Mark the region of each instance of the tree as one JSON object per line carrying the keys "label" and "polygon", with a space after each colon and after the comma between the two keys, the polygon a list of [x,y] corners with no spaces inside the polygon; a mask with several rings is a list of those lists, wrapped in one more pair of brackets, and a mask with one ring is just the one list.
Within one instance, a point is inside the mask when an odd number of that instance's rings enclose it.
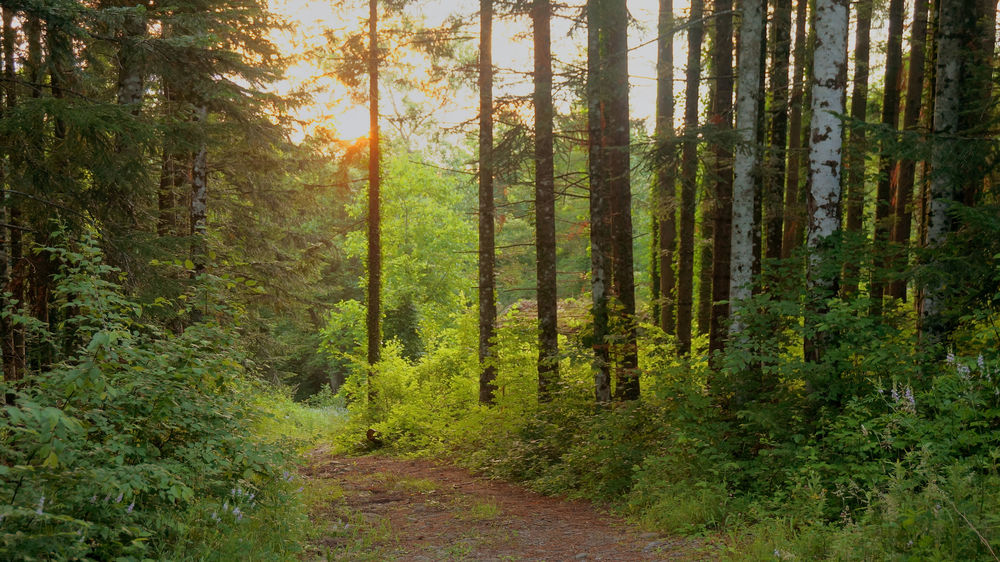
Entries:
{"label": "tree", "polygon": [[784,219],[781,257],[787,259],[801,243],[803,228],[803,212],[800,205],[801,195],[800,177],[803,147],[807,145],[804,141],[809,131],[802,126],[802,112],[805,83],[806,70],[810,65],[807,49],[807,36],[806,31],[808,0],[797,0],[794,48],[795,67],[789,104],[791,108],[789,119],[789,143],[785,190]]}
{"label": "tree", "polygon": [[612,233],[613,257],[612,265],[614,293],[620,307],[618,317],[621,342],[621,361],[616,382],[616,397],[621,400],[636,400],[640,397],[633,254],[633,236],[631,210],[629,92],[627,31],[628,13],[625,0],[602,0],[605,6],[607,27],[603,30],[605,55],[602,79],[607,83],[604,118],[607,140],[605,147],[607,153]]}
{"label": "tree", "polygon": [[[863,0],[857,3],[857,22],[854,53],[855,69],[851,99],[851,118],[855,125],[850,130],[849,150],[846,155],[845,164],[847,175],[847,231],[860,235],[862,231],[862,222],[864,207],[866,155],[866,127],[860,125],[866,122],[867,112],[872,4],[871,0]],[[857,266],[848,263],[844,283],[844,292],[852,296],[858,289]]]}
{"label": "tree", "polygon": [[684,135],[681,162],[681,194],[679,239],[678,246],[677,325],[678,353],[685,354],[690,353],[692,326],[694,261],[695,253],[694,241],[698,158],[697,153],[698,101],[701,71],[701,50],[704,28],[702,21],[704,9],[703,0],[692,0],[687,31],[688,47],[685,94]]}
{"label": "tree", "polygon": [[[370,378],[374,373],[374,365],[379,361],[381,352],[381,256],[380,175],[379,87],[378,20],[378,0],[369,0],[369,43],[368,64],[369,86],[369,110],[370,120],[368,177],[368,212],[367,216],[368,244],[367,270],[368,274],[366,330],[367,336],[367,358]],[[369,379],[368,391],[370,399],[374,397],[374,387]]]}
{"label": "tree", "polygon": [[[927,245],[931,248],[941,247],[956,226],[951,207],[960,199],[958,188],[962,183],[961,165],[953,156],[958,153],[961,141],[958,137],[960,131],[966,58],[964,46],[969,39],[967,18],[975,12],[972,0],[952,2],[941,2],[938,17],[936,40],[935,84],[931,165],[930,194],[927,215]],[[920,312],[922,333],[930,344],[942,342],[950,333],[952,324],[943,307],[945,288],[943,280],[938,278],[925,285]],[[931,264],[938,267],[942,264]]]}
{"label": "tree", "polygon": [[[903,0],[889,0],[889,22],[886,58],[886,69],[882,108],[882,124],[894,133],[898,127],[900,96],[900,80],[902,73],[902,48]],[[890,142],[883,142],[879,166],[879,175],[875,205],[875,229],[874,240],[877,252],[885,252],[891,229],[891,204],[890,200],[896,161],[890,153]],[[874,267],[870,291],[872,300],[873,313],[880,312],[885,289],[884,274]]]}
{"label": "tree", "polygon": [[[909,66],[908,70],[903,125],[903,130],[911,133],[915,131],[919,125],[924,84],[928,19],[928,0],[916,0],[914,6],[914,22],[911,30]],[[911,233],[911,217],[910,206],[915,182],[916,162],[913,158],[904,158],[898,163],[897,181],[893,198],[893,212],[894,218],[891,242],[901,248],[905,259]],[[906,300],[906,280],[897,278],[889,284],[889,295],[896,299]]]}
{"label": "tree", "polygon": [[731,269],[729,291],[733,321],[729,328],[733,332],[739,332],[742,328],[739,316],[741,306],[751,295],[754,264],[754,233],[759,231],[759,223],[755,224],[754,208],[755,196],[755,177],[760,171],[760,145],[757,137],[758,111],[763,93],[759,86],[762,75],[761,57],[765,18],[765,6],[763,0],[746,0],[743,4],[742,26],[740,31],[739,78],[736,112],[736,131],[740,138],[733,165],[734,176],[733,185],[730,265]]}
{"label": "tree", "polygon": [[773,13],[771,38],[769,44],[773,68],[770,73],[770,90],[772,97],[769,112],[769,140],[767,148],[766,168],[763,173],[765,185],[765,257],[769,259],[780,259],[783,234],[783,200],[788,140],[789,100],[789,73],[791,48],[792,4],[791,0],[776,0]]}
{"label": "tree", "polygon": [[733,53],[732,0],[714,0],[715,33],[712,55],[712,67],[716,81],[710,109],[709,124],[717,129],[718,140],[713,145],[713,168],[710,174],[714,189],[715,210],[713,223],[712,308],[709,335],[709,347],[712,352],[721,351],[725,345],[729,314],[730,264],[732,225],[732,200],[733,182],[732,153],[727,136],[732,129],[733,65]]}
{"label": "tree", "polygon": [[677,243],[676,176],[676,149],[674,135],[673,52],[674,21],[672,0],[660,0],[659,7],[657,47],[658,45],[656,125],[655,137],[656,147],[656,164],[654,194],[654,212],[653,216],[654,248],[651,270],[655,272],[653,292],[654,313],[658,312],[656,320],[661,329],[668,334],[675,333],[676,287],[676,278],[674,267]]}
{"label": "tree", "polygon": [[[842,123],[837,115],[843,113],[846,84],[846,46],[848,30],[848,17],[847,0],[817,0],[815,21],[816,39],[813,67],[811,118],[811,139],[809,156],[810,182],[808,245],[810,252],[808,282],[811,292],[810,303],[819,313],[823,313],[825,299],[836,292],[837,275],[830,265],[829,246],[840,227],[841,168],[842,160]],[[807,358],[814,361],[821,357],[825,342],[822,336],[827,334],[818,332],[814,338],[805,341],[805,353]]]}
{"label": "tree", "polygon": [[493,0],[480,0],[479,94],[480,98],[479,165],[479,334],[480,380],[479,399],[481,404],[492,404],[494,400],[496,369],[492,362],[496,323],[495,280],[494,266],[495,260],[494,224],[495,208],[493,189],[493,107],[492,96],[493,80],[492,57],[492,28]]}
{"label": "tree", "polygon": [[537,256],[537,298],[539,341],[538,378],[540,400],[546,400],[550,397],[558,380],[557,284],[556,267],[556,242],[553,137],[552,68],[550,29],[551,5],[549,0],[534,0],[531,13],[533,25],[534,51],[535,165],[536,246]]}

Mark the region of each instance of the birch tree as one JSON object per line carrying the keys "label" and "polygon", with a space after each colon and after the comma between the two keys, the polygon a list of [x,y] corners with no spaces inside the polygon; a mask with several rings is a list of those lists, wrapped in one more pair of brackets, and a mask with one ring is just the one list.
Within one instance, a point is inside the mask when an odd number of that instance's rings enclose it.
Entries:
{"label": "birch tree", "polygon": [[733,167],[732,230],[732,242],[730,258],[731,273],[729,295],[733,320],[729,330],[736,333],[741,330],[739,311],[742,302],[751,296],[754,261],[754,233],[759,230],[755,227],[754,213],[755,177],[759,173],[761,148],[757,138],[758,111],[762,97],[760,86],[762,74],[761,60],[765,5],[763,0],[745,0],[742,4],[742,24],[740,33],[739,80],[736,107],[736,129],[740,142],[735,153]]}
{"label": "birch tree", "polygon": [[[815,297],[821,301],[836,291],[837,275],[828,264],[827,248],[830,239],[840,228],[839,210],[841,195],[842,139],[842,123],[838,115],[844,112],[844,94],[846,87],[846,46],[848,30],[848,15],[847,0],[817,0],[815,19],[816,45],[814,50],[811,112],[811,139],[809,156],[810,188],[809,206],[810,212],[807,241],[810,252],[808,280]],[[806,341],[806,357],[817,361],[822,354],[823,344],[822,337],[817,337],[814,341]]]}

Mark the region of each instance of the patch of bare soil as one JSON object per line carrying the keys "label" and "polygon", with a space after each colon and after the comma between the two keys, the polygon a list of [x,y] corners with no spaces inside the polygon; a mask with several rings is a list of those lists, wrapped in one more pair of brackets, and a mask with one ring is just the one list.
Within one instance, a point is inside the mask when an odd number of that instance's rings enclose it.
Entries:
{"label": "patch of bare soil", "polygon": [[582,501],[547,497],[508,483],[481,478],[462,469],[425,460],[405,460],[382,456],[338,457],[315,450],[303,475],[310,479],[310,489],[337,490],[314,507],[312,515],[320,533],[310,546],[311,560],[403,560],[410,561],[455,560],[497,561],[512,560],[560,561],[569,560],[639,561],[644,560],[703,560],[713,558],[706,554],[705,545],[695,539],[668,537],[640,531]]}

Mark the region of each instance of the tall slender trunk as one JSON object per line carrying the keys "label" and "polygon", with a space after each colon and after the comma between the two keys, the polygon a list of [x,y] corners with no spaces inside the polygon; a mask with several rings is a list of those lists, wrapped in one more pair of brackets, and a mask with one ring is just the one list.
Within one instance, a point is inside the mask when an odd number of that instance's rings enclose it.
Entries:
{"label": "tall slender trunk", "polygon": [[605,110],[604,91],[607,86],[602,73],[605,65],[601,35],[604,25],[603,0],[587,0],[587,19],[588,49],[587,53],[588,159],[591,259],[591,282],[593,305],[593,334],[595,398],[598,403],[610,402],[611,396],[609,333],[609,293],[611,278],[611,254],[612,250],[611,217],[608,169],[606,158],[603,114]]}
{"label": "tall slender trunk", "polygon": [[[8,186],[13,185],[11,173],[0,178],[0,223],[4,223],[0,228],[0,312],[17,312],[23,305],[23,281],[16,278],[16,268],[21,257],[21,235],[18,205],[6,193]],[[10,317],[0,317],[0,358],[2,358],[3,380],[8,383],[15,383],[25,376],[24,336],[23,327],[15,324]],[[14,10],[5,6],[2,10],[2,56],[4,84],[0,101],[0,116],[14,110],[17,103],[17,91],[15,77],[16,32],[13,24]],[[7,154],[0,154],[8,159],[7,171],[15,173],[20,166],[16,164],[17,154],[13,137],[7,137],[0,148]],[[9,302],[6,297],[8,290],[12,294]]]}
{"label": "tall slender trunk", "polygon": [[552,74],[550,29],[551,5],[549,0],[534,0],[532,12],[534,47],[535,164],[536,249],[537,253],[537,298],[539,341],[538,376],[538,392],[540,400],[548,401],[558,382],[558,355],[555,201],[554,183]]}
{"label": "tall slender trunk", "polygon": [[138,115],[141,109],[144,87],[144,74],[142,48],[139,44],[146,35],[147,25],[145,14],[145,7],[139,8],[132,2],[121,2],[121,7],[130,9],[125,13],[122,28],[121,39],[116,56],[116,61],[118,68],[117,100],[120,105],[129,106],[133,115]]}
{"label": "tall slender trunk", "polygon": [[676,277],[674,271],[674,260],[677,244],[677,211],[676,190],[677,174],[676,143],[674,137],[673,54],[673,30],[674,24],[672,0],[659,0],[658,42],[656,142],[657,146],[656,195],[655,215],[653,220],[656,225],[657,239],[655,259],[658,286],[655,292],[659,298],[653,301],[659,303],[658,325],[668,334],[674,334],[676,323],[675,317],[676,305]]}
{"label": "tall slender trunk", "polygon": [[[974,1],[969,0],[941,1],[936,34],[937,49],[935,71],[935,92],[933,126],[934,141],[932,146],[930,190],[927,218],[927,246],[933,248],[941,246],[956,225],[949,208],[960,198],[959,187],[962,183],[964,164],[954,158],[960,147],[959,139],[964,83],[965,46],[969,40],[966,19],[973,10]],[[920,313],[922,334],[930,344],[945,341],[952,329],[952,322],[943,310],[944,286],[939,282],[933,282],[925,286]]]}
{"label": "tall slender trunk", "polygon": [[637,400],[640,394],[639,381],[633,251],[633,238],[631,208],[629,93],[627,31],[628,20],[625,0],[602,0],[606,10],[607,24],[603,31],[605,61],[602,70],[607,85],[604,118],[608,172],[612,229],[612,279],[613,291],[619,307],[616,322],[616,335],[621,344],[619,352],[620,362],[616,374],[615,397],[620,400]]}
{"label": "tall slender trunk", "polygon": [[[842,160],[842,124],[838,116],[844,112],[844,93],[846,89],[846,47],[848,31],[848,11],[847,0],[816,0],[816,45],[814,53],[811,116],[811,139],[809,156],[810,182],[808,245],[810,252],[808,282],[810,289],[810,308],[819,315],[825,312],[825,299],[837,291],[837,275],[831,272],[829,250],[828,246],[832,237],[840,228],[841,170]],[[818,331],[814,337],[805,339],[805,354],[808,360],[818,361],[832,334]]]}
{"label": "tall slender trunk", "polygon": [[[909,66],[903,124],[903,129],[911,133],[918,130],[923,97],[927,41],[926,37],[928,24],[928,0],[915,0],[913,25],[911,33]],[[910,158],[899,161],[898,180],[893,201],[893,211],[894,219],[891,241],[902,250],[902,259],[906,260],[912,224],[910,207],[915,181],[916,162]],[[906,281],[898,279],[890,283],[888,292],[894,299],[906,300]]]}
{"label": "tall slender trunk", "polygon": [[[725,142],[718,142],[713,145],[714,168],[712,172],[715,189],[715,202],[713,252],[712,311],[709,338],[710,352],[720,351],[724,348],[729,325],[730,269],[733,177],[732,148]],[[733,53],[732,0],[714,0],[715,32],[712,58],[716,84],[710,112],[709,122],[716,127],[720,136],[724,136],[732,129],[733,93]]]}
{"label": "tall slender trunk", "polygon": [[380,361],[382,340],[381,333],[381,260],[381,197],[380,182],[381,178],[380,157],[379,100],[378,0],[369,0],[369,21],[368,34],[369,46],[368,61],[370,134],[369,139],[367,235],[368,239],[367,260],[367,269],[368,275],[366,329],[367,339],[367,360],[369,372],[368,389],[369,403],[375,398],[376,393],[373,381],[375,366]]}
{"label": "tall slender trunk", "polygon": [[803,210],[799,204],[802,191],[800,177],[805,143],[804,139],[808,134],[808,130],[803,130],[802,113],[806,71],[810,64],[811,59],[807,51],[807,10],[810,0],[797,0],[794,47],[794,57],[795,63],[790,100],[788,165],[786,174],[783,235],[781,254],[782,258],[789,258],[801,242],[804,222]]}
{"label": "tall slender trunk", "polygon": [[[190,259],[194,265],[190,278],[194,279],[206,271],[207,249],[207,221],[208,199],[207,170],[207,142],[205,129],[208,115],[206,106],[202,104],[196,109],[195,120],[203,129],[199,132],[202,136],[199,147],[194,156],[191,169],[191,188],[189,212],[190,236]],[[197,303],[192,307],[190,319],[195,323],[202,321],[204,312]]]}
{"label": "tall slender trunk", "polygon": [[[902,72],[902,54],[903,0],[889,0],[889,20],[884,93],[883,91],[882,124],[894,132],[898,128],[900,97],[900,79]],[[891,228],[891,193],[896,160],[888,152],[891,143],[883,143],[879,166],[879,177],[875,204],[874,241],[877,255],[888,255],[887,245]],[[872,312],[876,314],[880,313],[885,289],[885,272],[877,267],[873,268],[870,292],[872,301]]]}
{"label": "tall slender trunk", "polygon": [[760,103],[763,94],[760,84],[763,69],[761,64],[762,44],[765,20],[765,0],[745,0],[742,4],[742,23],[740,34],[738,73],[739,79],[736,106],[736,128],[740,143],[734,157],[733,170],[734,176],[733,183],[729,297],[733,321],[730,325],[730,331],[735,334],[742,330],[742,324],[739,317],[745,301],[751,297],[754,263],[754,233],[759,231],[759,223],[755,223],[755,177],[760,171],[760,144],[757,139]]}
{"label": "tall slender trunk", "polygon": [[694,243],[698,158],[697,153],[698,101],[701,73],[701,49],[704,31],[702,20],[704,9],[703,0],[692,0],[687,31],[688,48],[685,95],[684,137],[681,164],[681,188],[677,298],[677,329],[678,353],[689,354],[691,347],[693,304],[693,286],[695,250]]}
{"label": "tall slender trunk", "polygon": [[792,7],[792,0],[776,0],[773,13],[771,38],[769,44],[773,68],[770,78],[770,88],[772,99],[769,114],[769,143],[766,166],[764,174],[765,188],[765,257],[769,259],[780,259],[783,235],[783,200],[788,140],[789,110],[789,74],[791,47]]}
{"label": "tall slender trunk", "polygon": [[[866,128],[857,125],[866,121],[868,92],[870,50],[870,33],[872,13],[872,0],[862,0],[857,3],[856,12],[857,22],[854,54],[855,68],[851,101],[851,111],[850,116],[855,125],[849,132],[849,145],[845,158],[845,166],[847,174],[847,213],[846,226],[847,232],[862,234],[864,205],[866,157],[867,153]],[[845,269],[843,288],[845,294],[852,295],[857,293],[859,269],[855,263],[848,263]]]}

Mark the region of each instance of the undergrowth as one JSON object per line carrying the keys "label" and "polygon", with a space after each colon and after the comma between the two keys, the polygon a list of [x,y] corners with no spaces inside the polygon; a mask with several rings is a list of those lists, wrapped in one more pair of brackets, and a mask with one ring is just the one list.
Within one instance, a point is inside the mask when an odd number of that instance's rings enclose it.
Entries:
{"label": "undergrowth", "polygon": [[[94,241],[45,248],[61,266],[52,297],[64,313],[55,329],[5,311],[5,315],[27,327],[35,348],[49,352],[30,359],[31,375],[1,389],[8,403],[0,412],[0,560],[52,559],[295,560],[308,527],[299,484],[294,477],[297,450],[336,427],[344,417],[339,410],[307,408],[256,383],[234,331],[239,315],[220,306],[210,307],[204,321],[192,323],[178,333],[145,320],[144,308],[124,294],[117,271],[105,264]],[[184,306],[161,299],[155,306]],[[209,278],[192,290],[204,291]]]}
{"label": "undergrowth", "polygon": [[[734,559],[864,560],[875,559],[991,559],[1000,545],[1000,432],[1000,366],[995,347],[970,344],[944,357],[917,343],[908,311],[886,311],[881,321],[859,313],[870,305],[863,300],[830,300],[826,328],[840,335],[818,364],[802,359],[803,325],[783,321],[781,317],[807,313],[800,302],[761,296],[754,304],[761,312],[746,321],[772,327],[730,344],[727,354],[709,361],[703,350],[678,360],[669,337],[645,325],[641,345],[643,397],[639,402],[594,405],[591,368],[580,331],[561,336],[560,389],[547,405],[536,402],[534,322],[513,311],[503,320],[497,342],[497,405],[487,408],[477,404],[476,318],[472,312],[457,316],[455,326],[415,361],[404,359],[399,345],[388,343],[374,373],[375,402],[366,403],[366,372],[359,367],[341,393],[354,413],[339,438],[340,447],[357,450],[383,446],[394,454],[444,456],[489,475],[519,481],[545,493],[587,498],[609,503],[647,527],[665,532],[720,537],[724,547],[712,555]],[[985,333],[965,338],[965,342],[992,341]],[[376,430],[377,442],[365,439],[368,428]],[[972,333],[986,324],[970,324]]]}

